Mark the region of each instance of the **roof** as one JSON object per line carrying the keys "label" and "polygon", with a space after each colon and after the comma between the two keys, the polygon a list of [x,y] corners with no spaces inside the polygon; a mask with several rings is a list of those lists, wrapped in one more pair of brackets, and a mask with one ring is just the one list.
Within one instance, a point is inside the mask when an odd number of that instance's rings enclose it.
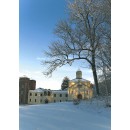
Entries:
{"label": "roof", "polygon": [[89,82],[91,81],[81,78],[83,79],[78,79],[76,78],[69,81],[73,82],[77,82],[80,81],[85,82]]}
{"label": "roof", "polygon": [[67,93],[67,91],[63,90],[52,90],[52,93]]}
{"label": "roof", "polygon": [[81,71],[82,72],[78,67],[78,70],[75,72]]}
{"label": "roof", "polygon": [[49,91],[51,91],[43,88],[38,88],[34,90],[29,90],[32,92],[40,92]]}

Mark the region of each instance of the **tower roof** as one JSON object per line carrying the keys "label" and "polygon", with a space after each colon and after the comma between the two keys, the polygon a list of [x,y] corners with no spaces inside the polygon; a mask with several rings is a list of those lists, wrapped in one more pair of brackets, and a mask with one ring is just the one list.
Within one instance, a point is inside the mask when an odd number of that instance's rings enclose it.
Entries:
{"label": "tower roof", "polygon": [[82,72],[78,67],[77,73],[78,71]]}

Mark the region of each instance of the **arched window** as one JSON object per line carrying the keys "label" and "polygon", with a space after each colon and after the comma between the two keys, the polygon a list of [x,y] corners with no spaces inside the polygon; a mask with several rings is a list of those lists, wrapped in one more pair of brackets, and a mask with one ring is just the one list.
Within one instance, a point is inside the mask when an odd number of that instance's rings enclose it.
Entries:
{"label": "arched window", "polygon": [[46,90],[45,92],[44,90],[44,96],[48,95],[47,94]]}
{"label": "arched window", "polygon": [[78,94],[77,97],[78,99],[82,99],[82,95],[80,94]]}
{"label": "arched window", "polygon": [[48,90],[48,96],[52,95],[51,94],[50,90],[49,92]]}

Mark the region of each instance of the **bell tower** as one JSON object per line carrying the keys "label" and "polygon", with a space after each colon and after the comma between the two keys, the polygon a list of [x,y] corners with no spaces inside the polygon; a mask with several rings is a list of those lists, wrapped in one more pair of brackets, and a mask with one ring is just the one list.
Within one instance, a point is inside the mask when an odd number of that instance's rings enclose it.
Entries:
{"label": "bell tower", "polygon": [[76,71],[76,79],[82,79],[82,71],[78,69],[78,71]]}

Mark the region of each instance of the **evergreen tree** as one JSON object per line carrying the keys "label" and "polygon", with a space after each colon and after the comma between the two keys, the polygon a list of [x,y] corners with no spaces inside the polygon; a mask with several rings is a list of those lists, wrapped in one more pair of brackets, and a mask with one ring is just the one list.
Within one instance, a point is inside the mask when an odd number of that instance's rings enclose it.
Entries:
{"label": "evergreen tree", "polygon": [[69,87],[69,78],[67,77],[65,77],[62,82],[61,87],[62,91],[63,90]]}

